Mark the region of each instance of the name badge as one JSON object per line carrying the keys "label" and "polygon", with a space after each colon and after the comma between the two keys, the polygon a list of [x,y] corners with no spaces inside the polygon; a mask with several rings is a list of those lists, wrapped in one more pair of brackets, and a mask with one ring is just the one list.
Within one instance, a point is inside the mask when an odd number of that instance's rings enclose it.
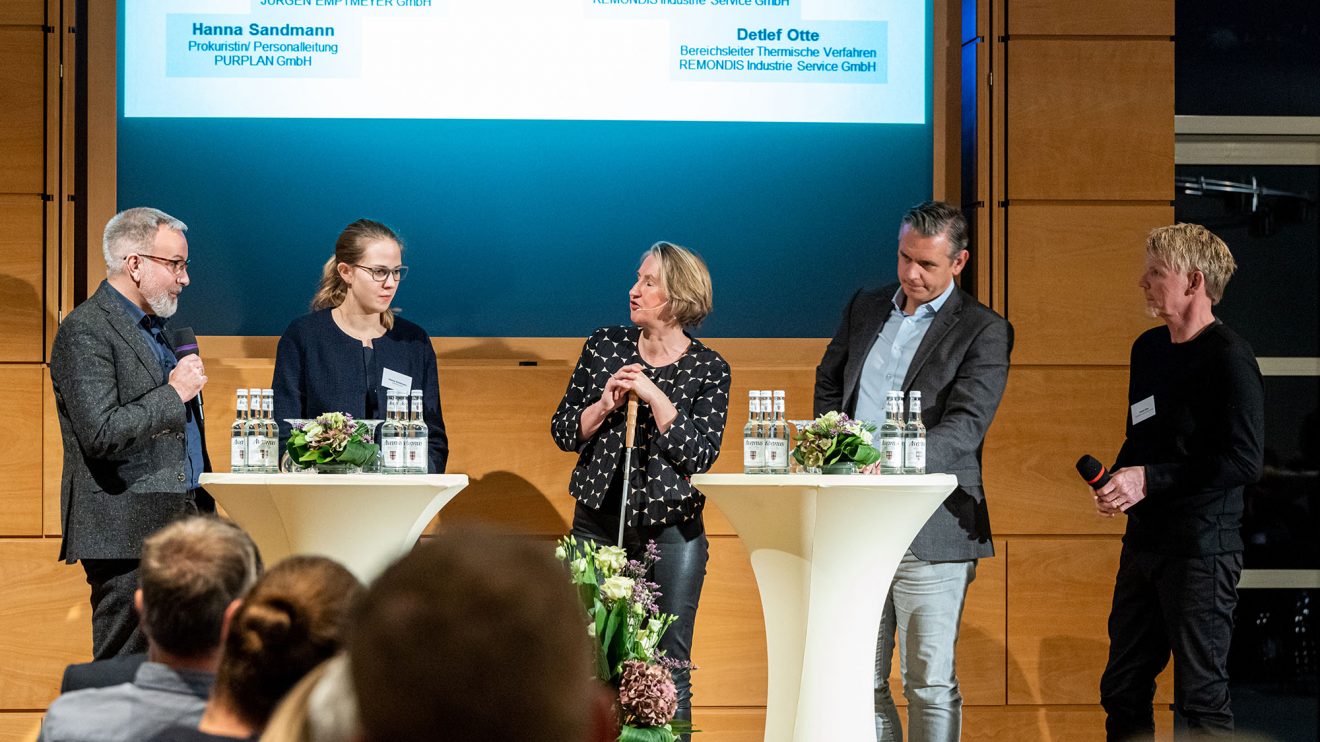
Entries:
{"label": "name badge", "polygon": [[399,391],[407,394],[412,389],[412,377],[385,367],[382,372],[381,384],[388,389]]}
{"label": "name badge", "polygon": [[1155,401],[1153,395],[1131,405],[1131,419],[1133,425],[1139,424],[1145,420],[1155,416],[1156,412],[1155,407]]}

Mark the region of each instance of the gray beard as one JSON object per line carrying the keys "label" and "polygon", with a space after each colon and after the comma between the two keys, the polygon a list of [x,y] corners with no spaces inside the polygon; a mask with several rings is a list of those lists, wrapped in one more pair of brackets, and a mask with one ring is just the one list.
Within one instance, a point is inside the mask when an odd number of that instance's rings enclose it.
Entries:
{"label": "gray beard", "polygon": [[163,319],[171,317],[177,310],[178,304],[177,297],[172,296],[168,293],[164,293],[160,295],[144,297],[146,301],[153,311],[155,315]]}

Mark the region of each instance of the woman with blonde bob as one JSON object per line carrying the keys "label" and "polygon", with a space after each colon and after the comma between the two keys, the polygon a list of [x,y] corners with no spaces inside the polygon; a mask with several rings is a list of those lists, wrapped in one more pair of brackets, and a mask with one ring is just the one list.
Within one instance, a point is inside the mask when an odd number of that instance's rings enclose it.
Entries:
{"label": "woman with blonde bob", "polygon": [[[660,241],[645,253],[629,296],[631,325],[601,327],[587,340],[563,398],[552,419],[552,434],[559,448],[579,454],[568,488],[577,501],[572,531],[577,538],[614,545],[620,531],[620,511],[624,509],[624,545],[631,558],[640,558],[652,540],[660,553],[651,578],[660,586],[659,609],[678,616],[659,644],[669,658],[685,664],[689,659],[694,620],[704,579],[708,548],[702,515],[705,496],[690,484],[690,476],[709,470],[718,456],[726,421],[731,378],[729,366],[721,356],[688,333],[712,311],[711,279],[704,262],[687,248]],[[631,393],[639,400],[634,455],[625,459],[626,404]],[[679,699],[679,718],[690,719],[691,687],[688,670],[680,666],[674,673]],[[622,503],[624,475],[629,477],[628,503]]]}
{"label": "woman with blonde bob", "polygon": [[360,219],[347,226],[336,240],[335,252],[325,264],[320,285],[311,303],[312,312],[293,321],[279,341],[273,378],[274,414],[280,425],[281,449],[291,432],[285,418],[312,418],[326,412],[345,412],[359,419],[382,419],[387,412],[387,393],[390,388],[422,391],[423,418],[428,428],[428,471],[443,474],[449,452],[441,409],[435,351],[425,330],[397,315],[390,305],[409,268],[402,264],[402,242],[390,227],[374,220]]}

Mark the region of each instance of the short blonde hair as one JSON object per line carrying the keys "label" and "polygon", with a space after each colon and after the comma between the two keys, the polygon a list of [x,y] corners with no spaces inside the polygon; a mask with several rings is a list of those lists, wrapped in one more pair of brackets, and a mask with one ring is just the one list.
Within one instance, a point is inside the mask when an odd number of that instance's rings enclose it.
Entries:
{"label": "short blonde hair", "polygon": [[668,298],[670,311],[675,320],[684,327],[696,327],[711,313],[713,301],[713,292],[711,278],[705,262],[690,250],[666,241],[661,241],[654,244],[646,254],[657,258],[661,265],[661,281]]}
{"label": "short blonde hair", "polygon": [[1153,229],[1147,238],[1147,254],[1151,257],[1161,260],[1174,270],[1186,274],[1199,270],[1204,276],[1206,292],[1213,305],[1218,304],[1224,293],[1227,284],[1236,268],[1235,260],[1224,241],[1200,224],[1178,223]]}

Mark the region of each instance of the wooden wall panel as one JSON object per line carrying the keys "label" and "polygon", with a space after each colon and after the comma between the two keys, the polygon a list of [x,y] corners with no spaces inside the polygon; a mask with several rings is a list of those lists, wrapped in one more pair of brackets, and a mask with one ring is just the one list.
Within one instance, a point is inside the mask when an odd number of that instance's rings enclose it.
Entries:
{"label": "wooden wall panel", "polygon": [[1066,2],[1062,0],[1006,0],[1006,11],[1009,34],[1082,35],[1152,35],[1171,36],[1174,32],[1174,0],[1115,0],[1093,3]]}
{"label": "wooden wall panel", "polygon": [[1171,200],[1173,193],[1173,44],[1169,41],[1068,41],[1021,39],[1008,43],[1006,94],[1006,195],[1010,203],[1015,199],[1070,199]]}
{"label": "wooden wall panel", "polygon": [[1123,439],[1126,406],[1127,367],[1028,367],[1011,369],[1004,398],[988,435],[982,462],[993,533],[1002,536],[1013,534],[1075,534],[1122,533],[1122,518],[1102,518],[1095,513],[1089,491],[1076,475],[1075,461],[1086,452],[1111,463]]}
{"label": "wooden wall panel", "polygon": [[18,362],[39,363],[44,360],[45,291],[43,230],[44,204],[36,195],[0,195],[0,253],[4,258],[0,273],[0,320],[0,362]]}
{"label": "wooden wall panel", "polygon": [[36,739],[41,725],[43,714],[36,712],[17,712],[13,713],[0,713],[0,742],[30,742]]}
{"label": "wooden wall panel", "polygon": [[53,539],[0,540],[0,643],[0,709],[13,710],[44,709],[57,693],[62,671],[68,663],[90,660],[91,649],[89,593],[82,568],[57,561],[59,542]]}
{"label": "wooden wall panel", "polygon": [[1012,360],[1014,364],[1127,364],[1132,340],[1155,323],[1145,314],[1143,296],[1136,284],[1144,265],[1145,238],[1153,227],[1173,223],[1173,207],[1095,204],[1081,205],[1035,204],[1023,203],[1010,205],[1006,245],[1008,269],[1007,291],[1008,317],[1016,330]]}
{"label": "wooden wall panel", "polygon": [[0,123],[0,193],[22,193],[39,194],[44,192],[44,92],[43,88],[45,35],[39,26],[0,26],[0,111],[5,111]]}
{"label": "wooden wall panel", "polygon": [[46,0],[7,0],[0,4],[0,26],[7,25],[40,25],[45,22]]}
{"label": "wooden wall panel", "polygon": [[766,667],[766,643],[760,597],[748,555],[740,539],[733,536],[710,537],[710,557],[694,632],[692,657],[699,669],[693,673],[694,704],[705,706],[764,706],[766,702],[767,674]]}
{"label": "wooden wall panel", "polygon": [[60,513],[61,480],[63,465],[63,446],[53,390],[48,367],[42,366],[41,371],[42,421],[42,481],[39,495],[42,501],[42,533],[48,536],[60,536],[62,528]]}
{"label": "wooden wall panel", "polygon": [[[1103,742],[1105,738],[1103,709],[1097,705],[1053,705],[1049,706],[964,706],[963,739],[967,742],[1022,742],[1026,741],[1051,742]],[[1173,741],[1171,713],[1157,711],[1155,742],[1169,742]]]}
{"label": "wooden wall panel", "polygon": [[765,708],[717,708],[693,707],[694,726],[701,734],[693,738],[708,742],[760,742],[764,740]]}
{"label": "wooden wall panel", "polygon": [[[1108,656],[1107,622],[1121,544],[1117,538],[1090,539],[1010,539],[1008,549],[1008,651],[1012,660],[1008,680],[1008,704],[1095,704],[1099,702],[1099,680]],[[1157,703],[1169,703],[1172,698],[1171,665],[1158,680]]]}
{"label": "wooden wall panel", "polygon": [[[42,525],[42,439],[40,435],[17,435],[7,436],[4,456],[0,457],[0,536],[40,536]],[[0,406],[14,425],[41,419],[43,370],[39,365],[5,365],[0,367]]]}

